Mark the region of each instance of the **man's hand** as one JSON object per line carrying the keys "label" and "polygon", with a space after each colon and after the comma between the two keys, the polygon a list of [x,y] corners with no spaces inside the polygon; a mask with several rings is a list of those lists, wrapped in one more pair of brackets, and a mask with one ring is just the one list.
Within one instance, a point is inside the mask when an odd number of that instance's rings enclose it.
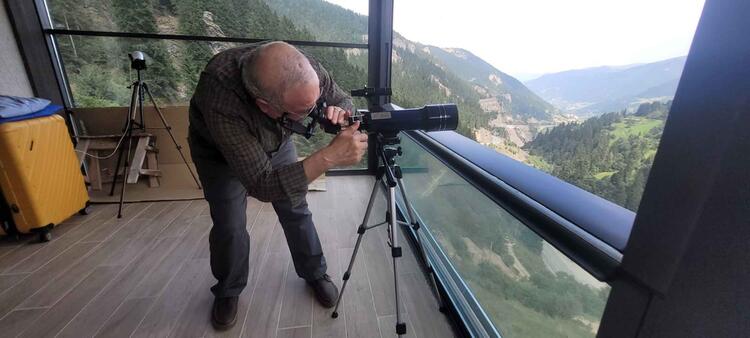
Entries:
{"label": "man's hand", "polygon": [[324,150],[328,152],[327,157],[337,166],[342,166],[353,165],[359,162],[362,158],[367,149],[367,143],[368,135],[357,130],[361,124],[357,122],[352,125],[346,127],[342,127],[341,131]]}
{"label": "man's hand", "polygon": [[341,132],[331,141],[329,145],[313,154],[303,161],[303,166],[309,183],[321,175],[327,170],[333,167],[340,166],[354,165],[360,161],[367,149],[367,144],[368,134],[357,131],[361,123],[357,122],[349,126],[341,128]]}
{"label": "man's hand", "polygon": [[335,125],[339,125],[344,126],[348,125],[348,119],[351,115],[351,112],[339,107],[335,106],[327,106],[325,114],[327,119],[331,121]]}

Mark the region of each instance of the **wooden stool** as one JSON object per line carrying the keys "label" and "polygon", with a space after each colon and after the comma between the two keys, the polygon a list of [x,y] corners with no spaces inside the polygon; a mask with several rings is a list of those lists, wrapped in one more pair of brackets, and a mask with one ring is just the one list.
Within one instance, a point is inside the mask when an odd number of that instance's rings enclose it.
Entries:
{"label": "wooden stool", "polygon": [[[132,134],[132,141],[136,144],[135,153],[132,159],[131,164],[126,173],[123,173],[121,168],[117,168],[114,174],[109,175],[106,179],[102,179],[102,170],[99,157],[101,153],[110,154],[115,150],[122,135],[78,136],[79,141],[76,149],[80,163],[82,164],[87,161],[86,179],[93,190],[102,190],[102,183],[111,183],[115,175],[126,175],[127,183],[136,183],[141,175],[149,176],[149,187],[159,187],[159,179],[161,172],[158,168],[158,164],[156,154],[158,150],[155,146],[155,135],[144,133]],[[125,139],[120,146],[125,146]],[[86,156],[86,153],[94,156]]]}

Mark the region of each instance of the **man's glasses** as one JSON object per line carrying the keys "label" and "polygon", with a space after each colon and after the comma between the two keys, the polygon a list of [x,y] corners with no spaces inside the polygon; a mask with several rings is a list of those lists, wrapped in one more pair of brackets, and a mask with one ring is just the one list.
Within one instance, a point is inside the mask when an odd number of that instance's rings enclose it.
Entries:
{"label": "man's glasses", "polygon": [[319,98],[315,105],[307,110],[302,119],[310,118],[306,125],[296,120],[303,120],[290,118],[290,116],[301,116],[300,114],[285,112],[282,115],[279,119],[280,124],[285,128],[302,135],[308,139],[313,136],[316,127],[318,123],[318,119],[322,118],[322,115],[327,106],[326,102],[321,98]]}
{"label": "man's glasses", "polygon": [[285,116],[304,117],[302,118],[309,116],[314,113],[321,108],[325,108],[325,102],[322,97],[317,99],[315,104],[305,110],[304,113],[298,113],[286,110],[282,105],[278,104],[274,104],[275,109],[282,112],[282,116],[287,115]]}

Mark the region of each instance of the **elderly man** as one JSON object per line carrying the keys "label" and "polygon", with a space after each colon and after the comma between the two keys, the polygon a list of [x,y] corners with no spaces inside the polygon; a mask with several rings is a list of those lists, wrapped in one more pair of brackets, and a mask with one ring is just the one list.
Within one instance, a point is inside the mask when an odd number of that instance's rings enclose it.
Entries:
{"label": "elderly man", "polygon": [[[246,230],[246,196],[250,195],[262,201],[271,202],[283,228],[297,274],[311,286],[318,301],[325,307],[333,306],[339,291],[326,272],[326,263],[306,200],[307,185],[331,167],[358,164],[367,148],[367,135],[357,131],[358,125],[344,126],[353,108],[350,97],[337,86],[328,73],[317,61],[284,42],[253,44],[228,50],[215,55],[203,71],[190,104],[189,145],[210,209],[213,224],[209,236],[212,273],[219,282],[210,289],[215,297],[211,316],[213,325],[218,329],[226,329],[234,325],[237,315],[238,297],[246,285],[248,276],[249,236]],[[282,116],[295,120],[304,119],[313,109],[320,98],[327,102],[326,117],[334,123],[342,125],[342,130],[328,145],[302,161],[298,161],[291,134],[279,121]]]}

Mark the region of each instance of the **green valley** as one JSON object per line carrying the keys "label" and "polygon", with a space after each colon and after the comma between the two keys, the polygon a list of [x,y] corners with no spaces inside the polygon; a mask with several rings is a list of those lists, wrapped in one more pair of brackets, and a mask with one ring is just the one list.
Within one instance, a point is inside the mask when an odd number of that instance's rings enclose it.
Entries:
{"label": "green valley", "polygon": [[581,123],[563,124],[542,133],[525,146],[526,150],[538,159],[531,164],[560,178],[634,211],[637,209],[660,138],[671,103],[654,102],[640,105],[634,115],[623,112],[606,114],[591,118]]}

